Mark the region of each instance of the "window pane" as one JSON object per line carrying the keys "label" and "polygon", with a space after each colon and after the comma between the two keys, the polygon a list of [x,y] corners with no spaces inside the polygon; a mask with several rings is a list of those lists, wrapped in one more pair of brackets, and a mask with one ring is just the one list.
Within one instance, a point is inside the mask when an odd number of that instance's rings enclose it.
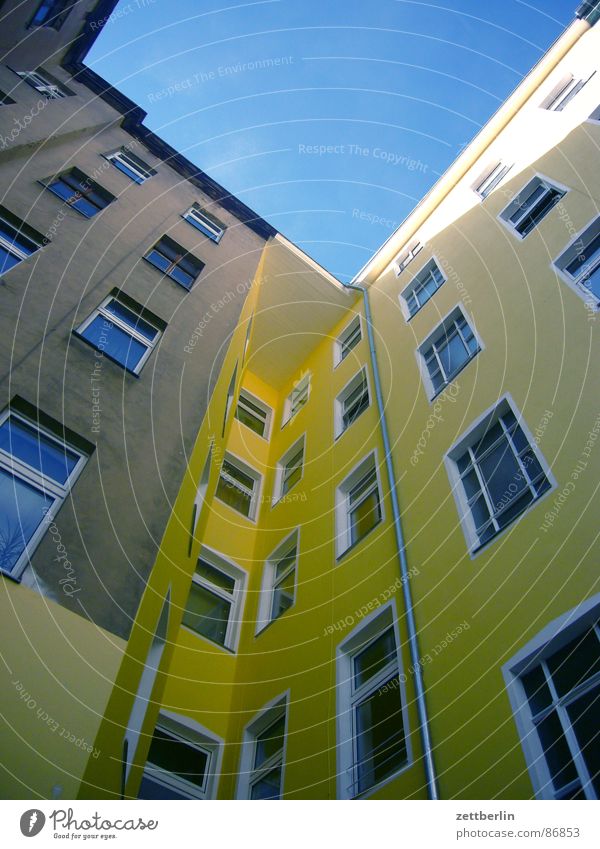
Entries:
{"label": "window pane", "polygon": [[131,336],[119,327],[98,314],[80,334],[96,347],[115,360],[128,370],[134,371],[147,351],[147,346]]}
{"label": "window pane", "polygon": [[226,632],[232,606],[230,602],[196,583],[192,583],[190,592],[183,617],[182,624],[213,641],[223,646],[225,645]]}
{"label": "window pane", "polygon": [[5,247],[0,244],[0,274],[4,273],[16,265],[22,260],[18,257],[9,252]]}
{"label": "window pane", "polygon": [[272,607],[271,614],[271,619],[277,618],[293,605],[294,601],[295,583],[295,570],[292,570],[280,583],[276,585],[273,591]]}
{"label": "window pane", "polygon": [[583,270],[600,257],[600,233],[588,243],[584,249],[579,251],[575,259],[566,267],[566,271],[573,277],[577,277]]}
{"label": "window pane", "polygon": [[191,288],[191,286],[194,280],[193,276],[182,269],[180,265],[175,265],[168,273],[170,277],[171,277],[187,289]]}
{"label": "window pane", "polygon": [[251,786],[250,798],[253,800],[266,799],[279,799],[281,796],[281,785],[282,771],[281,767],[277,767],[263,776],[262,778]]}
{"label": "window pane", "polygon": [[543,670],[541,666],[537,666],[533,670],[522,677],[521,680],[527,696],[532,713],[534,716],[544,709],[549,707],[552,703],[552,698]]}
{"label": "window pane", "polygon": [[485,481],[489,496],[495,511],[499,511],[513,500],[527,488],[527,484],[524,475],[506,438],[502,438],[498,445],[479,461],[479,466],[482,476]]}
{"label": "window pane", "polygon": [[559,720],[555,710],[550,715],[537,725],[537,729],[546,760],[554,785],[557,789],[577,779],[577,773]]}
{"label": "window pane", "polygon": [[285,715],[282,716],[258,734],[256,736],[254,763],[254,769],[258,768],[269,759],[280,752],[283,748],[285,728]]}
{"label": "window pane", "polygon": [[353,662],[354,689],[357,689],[376,674],[388,664],[396,658],[396,646],[393,628],[389,628],[355,656]]}
{"label": "window pane", "polygon": [[469,355],[459,335],[456,332],[450,339],[442,340],[438,344],[438,354],[447,377],[449,377],[460,368],[469,357]]}
{"label": "window pane", "polygon": [[359,506],[353,509],[350,513],[351,542],[355,543],[363,537],[380,521],[381,517],[379,498],[377,488],[372,493],[363,500]]}
{"label": "window pane", "polygon": [[171,264],[171,260],[162,254],[158,252],[158,250],[153,249],[146,257],[149,261],[162,271],[166,272]]}
{"label": "window pane", "polygon": [[65,483],[79,461],[79,456],[65,446],[60,445],[41,433],[34,427],[28,425],[10,415],[0,427],[0,448],[26,463],[39,471],[45,476],[61,483]]}
{"label": "window pane", "polygon": [[559,696],[564,696],[578,685],[600,671],[600,642],[591,628],[590,630],[584,634],[579,636],[547,659],[548,667]]}
{"label": "window pane", "polygon": [[158,333],[157,329],[143,319],[135,313],[116,300],[112,299],[103,307],[109,312],[119,318],[151,342],[154,340]]}
{"label": "window pane", "polygon": [[265,431],[267,414],[266,412],[253,403],[250,399],[245,396],[240,396],[236,410],[236,418],[245,425],[263,437]]}
{"label": "window pane", "polygon": [[148,759],[149,763],[196,785],[200,788],[204,785],[209,758],[208,753],[180,740],[161,728],[156,728],[149,748]]}
{"label": "window pane", "polygon": [[0,467],[0,568],[6,571],[11,571],[55,500]]}
{"label": "window pane", "polygon": [[112,164],[136,183],[140,184],[144,182],[144,178],[135,171],[123,160],[119,157],[109,157]]}
{"label": "window pane", "polygon": [[197,571],[204,579],[209,581],[216,586],[230,594],[233,594],[235,587],[235,579],[221,570],[213,566],[201,558],[198,562]]}
{"label": "window pane", "polygon": [[402,708],[399,679],[397,674],[356,707],[357,792],[361,793],[394,773],[407,760],[407,753],[403,727]]}
{"label": "window pane", "polygon": [[584,759],[591,778],[596,796],[600,798],[600,685],[598,685],[569,705],[567,711],[572,724]]}

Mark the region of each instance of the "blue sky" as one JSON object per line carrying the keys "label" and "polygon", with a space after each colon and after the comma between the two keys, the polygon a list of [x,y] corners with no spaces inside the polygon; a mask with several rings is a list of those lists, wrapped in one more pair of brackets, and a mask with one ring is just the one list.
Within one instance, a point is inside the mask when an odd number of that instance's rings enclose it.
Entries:
{"label": "blue sky", "polygon": [[483,4],[474,0],[369,0],[265,0],[247,3],[223,0],[121,0],[89,55],[87,64],[148,111],[147,125],[280,230],[336,276],[348,281],[392,232],[575,15],[578,0],[492,0]]}

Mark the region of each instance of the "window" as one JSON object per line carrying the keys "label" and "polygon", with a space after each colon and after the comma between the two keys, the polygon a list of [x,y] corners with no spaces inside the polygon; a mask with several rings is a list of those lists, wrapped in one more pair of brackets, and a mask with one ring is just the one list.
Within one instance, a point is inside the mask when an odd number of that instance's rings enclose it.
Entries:
{"label": "window", "polygon": [[241,390],[238,400],[235,416],[240,422],[262,437],[268,438],[271,414],[271,410],[259,400],[245,390]]}
{"label": "window", "polygon": [[589,120],[595,121],[596,122],[600,122],[600,106],[598,106],[592,113],[590,116]]}
{"label": "window", "polygon": [[49,99],[58,99],[73,95],[73,93],[43,69],[38,69],[35,71],[16,71],[17,75],[23,79],[28,84]]}
{"label": "window", "polygon": [[344,360],[354,347],[359,344],[362,338],[361,327],[361,320],[358,314],[342,332],[335,342],[334,347],[334,366],[336,366]]}
{"label": "window", "polygon": [[283,498],[302,478],[305,448],[305,438],[303,435],[282,457],[277,466],[275,481],[273,502],[275,503]]}
{"label": "window", "polygon": [[456,307],[449,315],[418,348],[418,353],[422,362],[424,375],[430,399],[436,396],[475,356],[481,349],[478,341],[470,325],[460,307]]}
{"label": "window", "polygon": [[534,177],[519,193],[500,215],[502,221],[521,237],[526,237],[564,196],[566,191],[539,177]]}
{"label": "window", "polygon": [[258,615],[257,633],[292,607],[295,602],[299,535],[297,529],[272,553],[265,563]]}
{"label": "window", "polygon": [[208,213],[197,204],[195,204],[183,214],[184,219],[213,241],[219,243],[226,229],[225,225],[214,216]]}
{"label": "window", "polygon": [[555,265],[562,274],[563,279],[581,296],[596,308],[600,303],[600,217],[597,217],[555,261]]}
{"label": "window", "polygon": [[310,394],[310,388],[311,376],[308,374],[294,384],[292,391],[286,400],[284,407],[283,425],[292,419],[307,402]]}
{"label": "window", "polygon": [[527,762],[537,797],[545,799],[585,799],[596,800],[600,798],[600,749],[598,742],[600,727],[600,607],[597,595],[551,623],[507,664],[503,670]]}
{"label": "window", "polygon": [[26,224],[4,207],[0,205],[0,275],[5,273],[48,243],[42,235]]}
{"label": "window", "polygon": [[383,611],[360,626],[340,647],[338,655],[338,797],[345,799],[357,797],[368,792],[395,775],[409,763],[409,754],[407,740],[405,699],[398,648],[399,644],[394,622],[394,608],[389,604]]}
{"label": "window", "polygon": [[400,253],[396,261],[396,274],[399,275],[412,261],[422,249],[423,245],[418,241],[414,241],[404,250]]}
{"label": "window", "polygon": [[549,473],[543,466],[543,459],[537,451],[534,441],[526,436],[523,423],[517,417],[505,398],[495,410],[488,413],[449,453],[451,477],[456,481],[455,492],[471,550],[478,549],[511,523],[533,503],[551,488]]}
{"label": "window", "polygon": [[222,464],[216,494],[217,499],[251,520],[255,520],[258,504],[258,496],[261,479],[259,473],[238,459],[226,454]]}
{"label": "window", "polygon": [[139,185],[158,173],[141,159],[130,152],[127,147],[122,147],[113,152],[105,154],[105,158],[109,161],[119,170]]}
{"label": "window", "polygon": [[238,798],[257,800],[262,799],[281,799],[283,794],[283,779],[287,716],[287,701],[285,697],[263,711],[245,730],[244,735],[239,775]]}
{"label": "window", "polygon": [[[49,525],[64,501],[86,462],[93,447],[80,438],[66,433],[62,426],[32,408],[29,416],[19,411],[22,405],[17,401],[0,415],[0,571],[16,578],[20,576]],[[75,446],[74,439],[84,448]]]}
{"label": "window", "polygon": [[548,96],[541,104],[542,108],[552,111],[563,111],[566,107],[584,87],[589,81],[595,72],[589,74],[588,72],[581,76],[576,76],[569,74],[562,78],[558,84],[554,87]]}
{"label": "window", "polygon": [[493,167],[487,169],[479,178],[473,187],[474,191],[483,199],[487,198],[490,193],[497,187],[512,168],[512,164],[508,165],[499,160]]}
{"label": "window", "polygon": [[336,495],[337,533],[337,538],[338,557],[361,540],[381,521],[383,517],[380,490],[374,452],[360,463],[358,467],[350,474],[338,488]]}
{"label": "window", "polygon": [[115,200],[114,196],[96,183],[77,168],[72,168],[54,177],[41,181],[42,185],[84,216],[89,218],[95,215]]}
{"label": "window", "polygon": [[2,91],[0,89],[0,105],[10,105],[15,103],[16,101],[13,99],[8,95]]}
{"label": "window", "polygon": [[98,308],[78,327],[75,333],[104,354],[130,372],[137,375],[154,349],[167,324],[123,293],[113,290],[112,294],[102,302]]}
{"label": "window", "polygon": [[336,439],[370,406],[369,388],[366,368],[362,368],[351,380],[336,399],[334,403],[334,426]]}
{"label": "window", "polygon": [[139,799],[153,800],[186,799],[202,799],[213,798],[216,789],[217,765],[221,747],[219,740],[210,735],[194,720],[163,712],[159,716],[151,741],[138,795]]}
{"label": "window", "polygon": [[159,241],[146,255],[145,259],[179,284],[189,290],[204,267],[204,263],[189,253],[181,246],[165,235]]}
{"label": "window", "polygon": [[33,27],[41,26],[53,28],[57,30],[62,26],[74,4],[74,0],[42,0],[30,22],[29,26]]}
{"label": "window", "polygon": [[238,638],[245,581],[245,573],[216,553],[203,548],[200,553],[189,596],[185,606],[182,623],[187,628],[219,645],[234,651]]}
{"label": "window", "polygon": [[205,502],[210,476],[214,446],[214,442],[210,441],[209,447],[198,486],[192,510],[191,529],[188,548],[188,557],[191,556],[191,550],[193,542],[193,538],[200,518],[202,509]]}
{"label": "window", "polygon": [[427,302],[443,284],[446,280],[435,259],[431,259],[413,279],[400,295],[400,302],[406,318],[412,318]]}

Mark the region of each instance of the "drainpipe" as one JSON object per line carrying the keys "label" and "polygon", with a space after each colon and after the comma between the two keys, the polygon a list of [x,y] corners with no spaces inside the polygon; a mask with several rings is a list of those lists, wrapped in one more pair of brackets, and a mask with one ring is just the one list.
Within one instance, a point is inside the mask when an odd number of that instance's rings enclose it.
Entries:
{"label": "drainpipe", "polygon": [[366,321],[371,363],[374,379],[375,391],[383,441],[387,474],[389,482],[396,541],[399,559],[407,621],[410,655],[413,667],[419,726],[423,751],[427,787],[429,799],[434,800],[439,799],[426,702],[419,648],[404,540],[392,457],[375,346],[370,306],[367,290],[361,286],[351,283],[344,283],[344,287],[362,292]]}

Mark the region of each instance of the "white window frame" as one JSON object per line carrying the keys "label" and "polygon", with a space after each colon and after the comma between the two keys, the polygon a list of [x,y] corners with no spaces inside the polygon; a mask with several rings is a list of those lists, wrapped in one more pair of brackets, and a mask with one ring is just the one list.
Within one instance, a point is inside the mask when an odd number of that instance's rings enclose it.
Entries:
{"label": "white window frame", "polygon": [[[270,438],[272,415],[273,412],[271,407],[245,388],[241,388],[238,396],[235,413],[235,417],[242,426],[250,430],[258,436],[268,442]],[[237,409],[240,403],[244,404],[244,397],[248,400],[263,412],[265,416],[264,423],[264,433],[260,434],[250,428],[243,422],[237,418]],[[256,418],[256,414],[252,410],[248,410],[249,414]]]}
{"label": "white window frame", "polygon": [[197,204],[194,204],[181,215],[185,220],[217,244],[220,242],[227,228],[216,221],[209,213],[204,210]]}
{"label": "white window frame", "polygon": [[44,76],[38,69],[34,71],[16,71],[15,73],[30,86],[39,92],[45,95],[50,99],[60,99],[68,97],[70,93],[59,83],[53,83],[48,80]]}
{"label": "white window frame", "polygon": [[[207,641],[218,648],[232,653],[236,653],[239,643],[248,579],[247,573],[240,566],[213,549],[202,545],[196,561],[204,560],[215,569],[230,577],[236,583],[231,595],[203,577],[195,570],[192,576],[192,583],[232,603],[223,646],[182,623],[181,628],[199,639]],[[185,610],[188,599],[182,608]]]}
{"label": "white window frame", "polygon": [[[311,392],[312,376],[310,372],[302,376],[299,380],[295,382],[291,391],[285,400],[282,421],[282,427],[292,420],[309,402]],[[298,406],[296,406],[299,398],[301,398],[306,394],[306,399]]]}
{"label": "white window frame", "polygon": [[600,308],[600,297],[595,296],[592,291],[583,285],[583,281],[589,272],[597,269],[600,264],[600,256],[591,264],[581,263],[581,273],[574,278],[566,269],[576,258],[584,252],[588,244],[600,234],[600,215],[593,218],[568,244],[552,263],[552,269],[585,303],[587,308],[597,312]]}
{"label": "white window frame", "polygon": [[[22,235],[23,239],[36,246],[32,252],[28,253],[19,246],[13,242],[10,242],[0,234],[0,244],[5,251],[10,254],[18,260],[13,268],[17,267],[23,261],[30,257],[43,247],[43,244],[33,237],[26,234],[24,230],[16,226],[4,215],[0,214],[0,220],[12,230],[16,232],[17,238]],[[7,269],[0,273],[1,277],[13,269]]]}
{"label": "white window frame", "polygon": [[[410,768],[413,762],[407,700],[401,650],[402,643],[400,637],[395,599],[391,599],[388,603],[374,611],[362,620],[338,646],[336,652],[337,708],[336,712],[337,738],[337,799],[367,798]],[[395,671],[398,675],[406,753],[406,760],[390,775],[359,794],[353,790],[358,784],[357,774],[356,739],[354,724],[354,708],[392,677]],[[389,628],[393,628],[396,651],[395,659],[354,692],[353,658]]]}
{"label": "white window frame", "polygon": [[[454,380],[484,348],[481,338],[477,332],[472,320],[467,314],[461,304],[457,304],[441,321],[434,329],[418,346],[416,350],[417,361],[428,399],[431,402],[451,384]],[[445,379],[444,383],[439,389],[435,389],[425,360],[425,352],[446,336],[447,330],[460,318],[464,319],[467,324],[477,343],[478,349],[465,360],[459,369],[449,376],[445,374],[445,371],[436,353],[439,367]],[[457,330],[462,339],[466,349],[468,349],[461,332]]]}
{"label": "white window frame", "polygon": [[[343,556],[358,545],[385,521],[385,514],[383,492],[379,467],[377,450],[375,449],[366,455],[337,486],[335,500],[336,522],[336,560],[340,560]],[[375,470],[375,481],[378,492],[380,519],[363,537],[353,543],[351,537],[350,506],[349,495],[356,486],[370,471],[373,466]],[[360,504],[372,492],[370,488],[362,497]]]}
{"label": "white window frame", "polygon": [[486,168],[477,178],[472,187],[474,192],[484,201],[504,180],[513,167],[513,163],[507,164],[502,160],[498,160]]}
{"label": "white window frame", "polygon": [[[278,462],[276,467],[273,491],[273,506],[283,499],[296,486],[303,480],[306,458],[306,433],[304,433],[287,449]],[[297,482],[293,484],[291,488],[284,493],[283,489],[287,464],[298,452],[302,448],[302,461],[300,466],[301,472],[300,477]]]}
{"label": "white window frame", "polygon": [[423,248],[424,244],[417,240],[415,240],[402,249],[394,261],[396,276],[399,276],[405,269],[415,258]]}
{"label": "white window frame", "polygon": [[114,161],[119,161],[138,176],[138,181],[132,178],[120,169],[117,169],[134,182],[138,184],[141,184],[157,174],[156,170],[152,168],[135,155],[128,150],[126,146],[122,146],[117,149],[103,155],[105,159],[114,164]]}
{"label": "white window frame", "polygon": [[[122,364],[107,351],[102,351],[106,357],[131,374],[138,375],[160,340],[163,332],[152,320],[136,310],[126,302],[111,294],[73,331],[88,344],[93,344],[83,336],[83,331],[99,316],[117,326],[131,337],[145,346],[147,350],[133,370],[128,368]],[[152,341],[148,340],[143,334],[139,333],[131,326],[117,316],[105,309],[109,301],[115,301],[136,315],[156,330],[156,335]]]}
{"label": "white window frame", "polygon": [[161,709],[154,730],[161,729],[180,740],[191,748],[201,751],[207,755],[207,763],[205,784],[201,787],[174,774],[155,766],[147,759],[141,780],[145,777],[180,793],[190,799],[215,799],[221,770],[224,741],[199,723],[184,715]]}
{"label": "white window frame", "polygon": [[[281,765],[281,795],[284,795],[287,754],[290,692],[289,690],[269,701],[244,728],[237,786],[236,791],[236,799],[251,799],[251,786],[258,781],[261,777]],[[269,759],[258,769],[254,771],[254,762],[256,737],[281,718],[285,716],[284,737],[281,753]]]}
{"label": "white window frame", "polygon": [[[262,476],[257,470],[250,466],[237,456],[227,451],[224,456],[224,459],[243,473],[251,477],[255,481],[251,492],[244,487],[240,482],[233,480],[231,481],[233,485],[246,494],[250,495],[250,506],[248,516],[221,500],[217,494],[218,488],[218,482],[215,492],[215,499],[226,508],[234,511],[237,515],[256,523],[260,501],[260,494],[262,487]],[[223,477],[225,480],[230,477],[223,471],[222,466],[219,470],[219,478]]]}
{"label": "white window frame", "polygon": [[[337,439],[344,433],[371,407],[372,401],[372,396],[369,376],[366,364],[349,380],[334,401],[334,438]],[[348,399],[362,383],[365,383],[368,401],[367,407],[355,418],[348,425],[344,425],[345,404]]]}
{"label": "white window frame", "polygon": [[[596,594],[549,623],[502,667],[502,671],[515,722],[536,798],[544,800],[555,800],[561,795],[554,792],[550,771],[547,765],[545,754],[532,719],[530,705],[520,677],[542,663],[548,657],[566,645],[589,628],[600,616],[600,594]],[[564,735],[581,779],[588,775],[575,734],[563,708],[558,708]],[[588,688],[590,680],[559,700],[559,705],[570,700],[569,696],[575,691],[579,696]],[[588,799],[596,799],[592,785],[588,789]],[[597,684],[599,675],[589,679]]]}
{"label": "white window frame", "polygon": [[45,475],[40,471],[10,453],[0,449],[0,468],[42,493],[53,498],[53,503],[26,544],[24,550],[10,571],[0,567],[0,574],[19,580],[41,540],[66,499],[90,457],[71,443],[60,438],[54,433],[9,405],[0,414],[0,427],[10,418],[18,421],[38,432],[61,448],[66,448],[79,457],[71,473],[64,484]]}
{"label": "white window frame", "polygon": [[[402,291],[399,295],[399,301],[404,317],[407,322],[411,321],[433,298],[446,282],[448,278],[436,256],[432,256],[423,266],[411,279],[409,283]],[[423,289],[424,284],[428,277],[433,275],[435,280],[434,270],[437,270],[442,280],[434,293],[426,300],[422,303],[419,302],[418,309],[411,313],[408,300],[415,293],[418,301],[418,292]]]}
{"label": "white window frame", "polygon": [[[535,231],[541,223],[556,205],[560,203],[570,189],[540,174],[536,175],[528,181],[519,192],[501,212],[498,217],[500,221],[513,236],[522,241]],[[516,221],[509,220],[518,212],[521,207],[525,206],[532,196],[542,185],[548,191],[544,197],[551,192],[558,192],[560,195],[553,204],[536,223],[528,233],[522,234],[518,232],[517,228],[531,213],[532,207],[527,207]],[[542,202],[542,197],[535,203],[533,208]]]}
{"label": "white window frame", "polygon": [[[530,511],[534,509],[556,489],[557,483],[549,465],[540,450],[535,439],[510,394],[506,393],[471,424],[448,451],[444,458],[446,468],[466,542],[472,559],[476,557],[517,525]],[[550,485],[542,495],[538,496],[520,513],[504,527],[499,529],[488,541],[480,543],[456,462],[469,448],[476,444],[485,432],[486,428],[508,412],[512,412],[535,457],[540,465]],[[480,486],[487,504],[489,498],[477,470]]]}
{"label": "white window frame", "polygon": [[[294,571],[294,599],[289,609],[295,605],[297,596],[298,570],[300,547],[300,528],[297,528],[287,536],[267,558],[264,564],[257,616],[256,631],[257,635],[271,623],[285,615],[286,611],[276,617],[272,616],[273,597],[278,585]],[[279,580],[275,583],[277,564],[287,556],[294,547],[296,552],[294,563],[281,575]]]}
{"label": "white window frame", "polygon": [[[341,364],[349,355],[363,340],[362,317],[358,312],[344,328],[335,340],[333,348],[334,368]],[[356,331],[356,325],[358,325],[358,338],[350,348],[346,350],[347,341],[355,335]]]}
{"label": "white window frame", "polygon": [[576,74],[570,73],[563,76],[560,80],[551,90],[541,103],[540,107],[548,111],[558,112],[563,111],[574,98],[585,86],[595,74],[595,70],[591,71],[587,70],[582,74]]}

